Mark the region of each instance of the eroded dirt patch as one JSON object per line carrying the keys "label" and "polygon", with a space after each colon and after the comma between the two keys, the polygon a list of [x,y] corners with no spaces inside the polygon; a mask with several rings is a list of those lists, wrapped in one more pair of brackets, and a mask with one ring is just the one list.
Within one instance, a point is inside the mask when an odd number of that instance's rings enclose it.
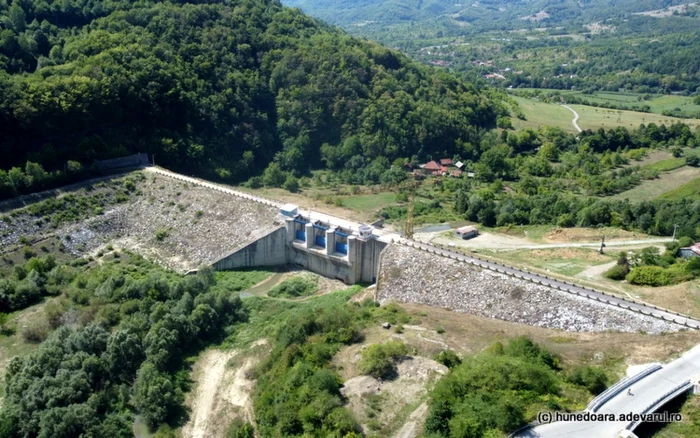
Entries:
{"label": "eroded dirt patch", "polygon": [[265,340],[257,341],[250,349],[243,351],[223,351],[211,349],[204,352],[195,365],[192,374],[193,379],[196,383],[193,391],[188,395],[187,404],[191,409],[190,418],[182,430],[182,437],[193,438],[225,437],[227,426],[235,419],[239,418],[244,421],[253,424],[254,420],[251,396],[256,382],[249,378],[251,370],[259,363],[261,355],[267,354],[267,344]]}
{"label": "eroded dirt patch", "polygon": [[376,379],[370,376],[357,376],[345,382],[342,391],[343,395],[348,398],[348,407],[362,425],[364,432],[369,435],[384,436],[396,435],[404,438],[415,437],[420,432],[427,410],[427,406],[424,402],[428,392],[439,378],[447,373],[446,367],[430,359],[419,356],[404,356],[397,365],[397,378],[389,381]]}

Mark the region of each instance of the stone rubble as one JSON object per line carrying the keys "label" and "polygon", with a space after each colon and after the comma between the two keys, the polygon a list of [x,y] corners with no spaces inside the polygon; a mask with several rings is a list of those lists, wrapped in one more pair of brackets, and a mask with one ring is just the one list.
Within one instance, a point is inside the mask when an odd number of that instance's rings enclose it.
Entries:
{"label": "stone rubble", "polygon": [[595,332],[606,331],[659,333],[679,331],[681,326],[547,287],[518,279],[395,243],[384,250],[377,289],[377,299],[382,303],[389,301],[410,302],[451,309],[455,311],[547,328],[578,332]]}
{"label": "stone rubble", "polygon": [[[257,238],[283,225],[276,209],[259,203],[191,184],[186,184],[167,177],[150,175],[145,179],[136,183],[136,188],[141,194],[131,196],[127,203],[106,207],[104,213],[80,222],[61,226],[57,229],[36,225],[33,217],[26,213],[13,217],[11,224],[0,223],[0,232],[6,226],[2,244],[16,244],[21,235],[43,238],[53,235],[58,236],[69,251],[78,256],[94,253],[106,245],[132,250],[173,269],[184,272],[216,261]],[[155,234],[160,230],[165,231],[165,237],[158,241]]]}

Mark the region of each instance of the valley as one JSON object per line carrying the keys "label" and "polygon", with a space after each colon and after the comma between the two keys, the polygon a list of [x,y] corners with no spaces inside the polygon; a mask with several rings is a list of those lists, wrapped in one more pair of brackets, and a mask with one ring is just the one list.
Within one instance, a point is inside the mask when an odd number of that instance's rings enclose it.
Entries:
{"label": "valley", "polygon": [[611,423],[587,425],[613,437],[700,437],[696,372],[700,335],[700,5],[684,0],[504,1],[228,0],[131,2],[124,0],[0,0],[0,437],[250,438],[259,437],[350,438],[545,437],[556,431],[582,431],[577,423],[542,424],[552,412],[613,411],[681,413],[681,421],[666,423]]}

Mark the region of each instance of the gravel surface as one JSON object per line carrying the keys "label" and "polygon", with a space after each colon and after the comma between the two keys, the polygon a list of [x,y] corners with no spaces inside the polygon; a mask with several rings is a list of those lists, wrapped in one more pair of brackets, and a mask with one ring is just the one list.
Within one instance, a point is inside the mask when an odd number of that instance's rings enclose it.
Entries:
{"label": "gravel surface", "polygon": [[378,286],[377,298],[382,303],[392,300],[417,303],[451,309],[455,311],[542,327],[578,332],[616,331],[657,333],[678,331],[681,327],[658,319],[583,298],[554,289],[528,282],[428,253],[402,245],[391,245],[384,251]]}
{"label": "gravel surface", "polygon": [[104,213],[76,223],[59,226],[56,230],[45,224],[37,225],[36,219],[26,213],[14,216],[11,224],[0,223],[0,235],[4,235],[2,244],[17,243],[19,235],[30,236],[32,240],[50,235],[59,236],[64,245],[76,255],[92,254],[109,243],[118,248],[133,250],[170,268],[183,272],[213,262],[282,225],[275,208],[191,184],[186,184],[167,177],[150,175],[136,184],[136,190],[126,203],[104,207]]}

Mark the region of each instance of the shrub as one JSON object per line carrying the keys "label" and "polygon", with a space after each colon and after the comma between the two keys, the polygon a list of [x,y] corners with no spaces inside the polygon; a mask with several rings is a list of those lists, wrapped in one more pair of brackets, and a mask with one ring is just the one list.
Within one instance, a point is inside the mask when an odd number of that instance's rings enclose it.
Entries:
{"label": "shrub", "polygon": [[395,373],[395,361],[398,357],[408,354],[408,348],[404,343],[397,341],[389,341],[383,344],[374,344],[369,346],[362,351],[362,358],[359,364],[360,369],[363,374],[367,374],[377,378],[384,378],[389,377]]}
{"label": "shrub", "polygon": [[513,129],[512,123],[510,118],[508,117],[502,116],[497,118],[497,127],[501,129]]}
{"label": "shrub", "polygon": [[656,287],[671,284],[671,274],[668,270],[658,266],[642,266],[632,269],[626,278],[631,284],[640,285],[644,285]]}
{"label": "shrub", "polygon": [[607,387],[608,378],[603,369],[599,367],[586,366],[582,366],[571,371],[567,378],[568,381],[574,384],[585,387],[592,395],[597,395],[603,392]]}
{"label": "shrub", "polygon": [[462,362],[461,358],[452,350],[444,350],[439,353],[434,358],[437,362],[442,364],[449,368],[452,368],[461,364]]}
{"label": "shrub", "polygon": [[299,185],[298,181],[294,176],[290,175],[288,175],[283,185],[283,188],[288,191],[292,193],[295,193],[299,191]]}
{"label": "shrub", "polygon": [[158,228],[155,234],[155,239],[160,242],[164,241],[168,236],[169,234],[167,229],[163,228]]}
{"label": "shrub", "polygon": [[629,274],[630,270],[628,265],[621,265],[617,264],[603,274],[605,277],[614,280],[623,280]]}
{"label": "shrub", "polygon": [[36,256],[37,254],[31,247],[27,246],[24,246],[22,250],[23,257],[26,259],[29,259]]}
{"label": "shrub", "polygon": [[443,334],[445,332],[444,328],[440,327],[438,327],[437,326],[436,331],[439,334]]}
{"label": "shrub", "polygon": [[700,165],[700,157],[696,154],[687,154],[685,158],[686,165],[694,167],[699,167]]}
{"label": "shrub", "polygon": [[228,438],[254,438],[254,431],[253,427],[249,423],[245,423],[239,419],[235,419],[229,426],[226,436]]}
{"label": "shrub", "polygon": [[22,331],[22,336],[26,342],[35,343],[39,343],[43,341],[47,338],[49,330],[46,324],[42,321],[36,322],[26,327]]}
{"label": "shrub", "polygon": [[297,276],[287,280],[276,286],[268,292],[268,295],[272,297],[283,297],[292,298],[310,295],[316,291],[317,287],[317,283],[315,277],[305,276]]}

